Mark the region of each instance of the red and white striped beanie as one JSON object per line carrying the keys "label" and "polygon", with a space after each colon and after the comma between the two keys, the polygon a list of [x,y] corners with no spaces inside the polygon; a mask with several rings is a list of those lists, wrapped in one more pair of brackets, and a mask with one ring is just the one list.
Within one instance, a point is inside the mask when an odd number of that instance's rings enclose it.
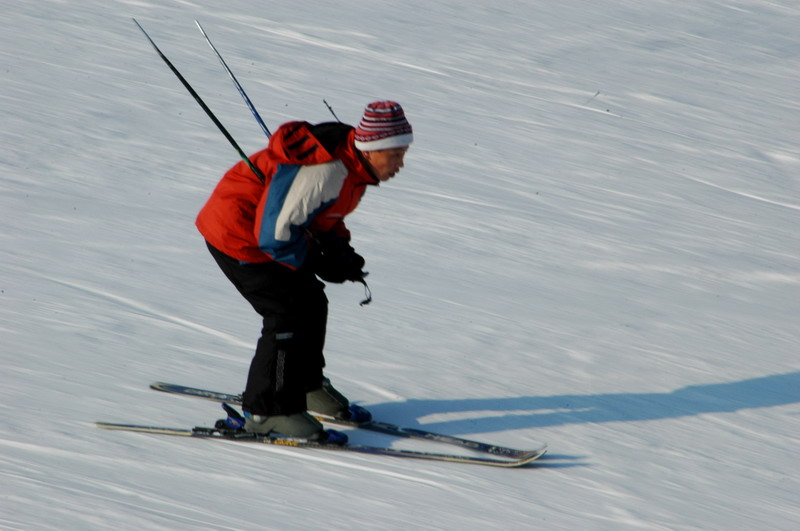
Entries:
{"label": "red and white striped beanie", "polygon": [[361,151],[372,151],[409,146],[413,140],[412,127],[406,118],[402,107],[394,101],[375,101],[366,106],[362,119],[355,131],[355,147]]}

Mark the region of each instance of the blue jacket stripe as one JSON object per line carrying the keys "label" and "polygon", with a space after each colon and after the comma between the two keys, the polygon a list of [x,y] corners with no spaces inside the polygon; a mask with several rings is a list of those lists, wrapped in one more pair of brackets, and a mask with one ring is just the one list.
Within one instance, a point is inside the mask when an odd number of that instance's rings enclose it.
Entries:
{"label": "blue jacket stripe", "polygon": [[334,162],[315,166],[291,165],[280,165],[271,180],[259,230],[259,248],[275,260],[296,268],[302,267],[308,253],[308,242],[304,230],[313,220],[317,214],[335,202],[347,172],[341,163]]}

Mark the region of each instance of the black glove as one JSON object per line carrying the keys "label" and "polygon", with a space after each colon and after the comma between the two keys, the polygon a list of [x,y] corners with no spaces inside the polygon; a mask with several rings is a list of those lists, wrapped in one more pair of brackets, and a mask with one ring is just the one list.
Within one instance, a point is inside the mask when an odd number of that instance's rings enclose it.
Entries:
{"label": "black glove", "polygon": [[323,281],[334,283],[342,283],[346,281],[359,281],[366,275],[362,270],[365,264],[364,258],[357,254],[344,238],[331,231],[315,236],[318,243],[318,254],[315,265],[315,272]]}

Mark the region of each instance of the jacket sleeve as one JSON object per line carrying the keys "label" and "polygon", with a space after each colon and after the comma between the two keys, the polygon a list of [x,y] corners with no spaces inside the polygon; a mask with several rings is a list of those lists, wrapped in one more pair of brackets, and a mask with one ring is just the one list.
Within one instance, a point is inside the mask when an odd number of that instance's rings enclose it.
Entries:
{"label": "jacket sleeve", "polygon": [[306,229],[312,222],[315,216],[336,201],[349,171],[340,160],[315,165],[280,165],[271,180],[260,201],[256,215],[255,232],[260,250],[274,259],[294,269],[302,266],[308,253],[308,245]]}

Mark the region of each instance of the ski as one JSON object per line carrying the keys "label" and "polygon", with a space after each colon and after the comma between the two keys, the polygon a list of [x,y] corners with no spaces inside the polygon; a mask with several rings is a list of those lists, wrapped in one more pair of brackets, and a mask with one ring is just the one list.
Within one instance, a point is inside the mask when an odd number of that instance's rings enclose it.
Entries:
{"label": "ski", "polygon": [[[531,452],[546,452],[547,445],[543,443],[534,450],[523,450],[500,446],[443,434],[412,428],[402,427],[379,421],[372,421],[360,423],[321,415],[315,415],[317,419],[323,422],[349,427],[372,431],[398,437],[420,439],[459,446],[475,451],[508,458],[515,459],[530,455]],[[150,385],[152,389],[168,393],[186,395],[222,403],[241,405],[241,395],[225,393],[162,382],[155,382]]]}
{"label": "ski", "polygon": [[545,449],[527,452],[513,459],[502,459],[427,452],[352,444],[336,444],[311,441],[299,438],[283,438],[252,434],[237,430],[222,430],[206,427],[196,427],[191,429],[101,422],[96,422],[97,427],[110,430],[119,430],[164,435],[200,438],[237,442],[258,443],[287,447],[378,455],[425,460],[469,464],[476,464],[496,467],[513,468],[524,466],[534,461],[544,455]]}

